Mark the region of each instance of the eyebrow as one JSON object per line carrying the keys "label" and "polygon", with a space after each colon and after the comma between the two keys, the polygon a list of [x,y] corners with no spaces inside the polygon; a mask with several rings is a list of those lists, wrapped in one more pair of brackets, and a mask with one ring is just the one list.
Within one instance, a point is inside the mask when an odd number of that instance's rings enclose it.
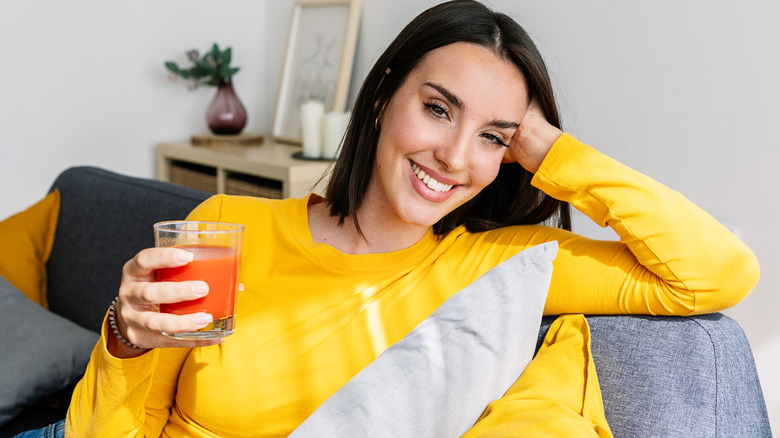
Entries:
{"label": "eyebrow", "polygon": [[430,82],[425,82],[423,85],[433,88],[443,95],[445,99],[447,99],[451,104],[459,109],[463,110],[463,104],[461,100],[455,95],[444,87],[440,85]]}
{"label": "eyebrow", "polygon": [[[462,110],[464,106],[462,101],[454,94],[444,87],[438,84],[430,82],[426,82],[422,84],[432,88],[437,91],[454,106],[460,110]],[[492,120],[489,125],[504,129],[515,129],[519,128],[519,123],[501,120]]]}
{"label": "eyebrow", "polygon": [[490,125],[503,129],[515,129],[519,128],[519,123],[500,120],[494,120],[490,122]]}

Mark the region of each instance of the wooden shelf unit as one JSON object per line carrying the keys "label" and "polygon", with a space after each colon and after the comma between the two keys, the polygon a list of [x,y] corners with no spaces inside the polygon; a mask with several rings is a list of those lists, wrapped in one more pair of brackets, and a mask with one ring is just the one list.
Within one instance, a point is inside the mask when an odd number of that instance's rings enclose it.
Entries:
{"label": "wooden shelf unit", "polygon": [[156,145],[157,179],[183,185],[214,193],[261,196],[275,198],[301,197],[313,191],[322,195],[328,180],[322,177],[329,171],[329,162],[296,159],[291,157],[293,153],[300,152],[301,148],[297,146],[271,142],[256,146],[221,145],[215,146],[193,146],[189,141],[160,143]]}

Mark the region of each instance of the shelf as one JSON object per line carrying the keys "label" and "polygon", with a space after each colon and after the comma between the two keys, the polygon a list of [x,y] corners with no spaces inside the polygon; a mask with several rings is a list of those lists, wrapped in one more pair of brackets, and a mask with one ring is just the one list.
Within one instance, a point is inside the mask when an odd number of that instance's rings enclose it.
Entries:
{"label": "shelf", "polygon": [[188,142],[169,142],[156,145],[157,169],[157,176],[159,180],[172,182],[210,192],[279,198],[301,197],[313,191],[322,195],[328,178],[323,178],[330,169],[330,163],[326,162],[295,159],[291,156],[302,149],[298,146],[270,142],[257,146],[220,145],[216,146],[194,146]]}

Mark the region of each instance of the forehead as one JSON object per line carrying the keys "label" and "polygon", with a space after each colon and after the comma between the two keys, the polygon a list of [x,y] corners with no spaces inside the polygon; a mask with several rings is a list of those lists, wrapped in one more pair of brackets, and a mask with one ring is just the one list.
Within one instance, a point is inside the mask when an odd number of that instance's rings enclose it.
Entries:
{"label": "forehead", "polygon": [[408,79],[409,85],[413,87],[428,82],[432,82],[443,86],[463,99],[483,97],[493,101],[527,102],[527,91],[525,78],[519,68],[510,61],[501,57],[487,48],[472,43],[458,42],[432,50],[427,54],[410,74]]}

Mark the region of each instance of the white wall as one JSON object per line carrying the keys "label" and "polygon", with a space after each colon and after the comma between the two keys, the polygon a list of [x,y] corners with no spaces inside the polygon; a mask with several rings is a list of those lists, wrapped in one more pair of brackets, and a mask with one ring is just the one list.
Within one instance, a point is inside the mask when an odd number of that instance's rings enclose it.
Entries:
{"label": "white wall", "polygon": [[167,60],[184,61],[184,51],[194,48],[204,51],[214,42],[232,46],[238,66],[244,69],[235,76],[235,86],[250,114],[249,127],[259,131],[268,115],[263,97],[267,45],[265,1],[231,0],[216,2],[201,0],[110,2],[98,0],[77,0],[66,2],[42,0],[29,2],[0,2],[0,184],[0,218],[23,208],[44,195],[56,175],[67,166],[86,164],[96,165],[139,176],[153,176],[153,144],[163,140],[185,139],[192,133],[207,131],[203,115],[215,89],[206,88],[190,92],[183,83],[170,83],[163,63]]}
{"label": "white wall", "polygon": [[[494,0],[490,4],[518,19],[538,41],[557,84],[566,129],[606,153],[680,191],[734,229],[755,250],[763,269],[761,281],[750,298],[727,312],[743,326],[752,345],[774,429],[780,429],[780,319],[774,314],[780,303],[780,258],[774,248],[780,247],[780,235],[773,221],[780,216],[775,192],[780,185],[776,154],[778,142],[771,131],[780,118],[780,50],[780,29],[773,21],[780,13],[780,3],[763,0],[735,2],[698,0],[642,2],[561,0],[557,2]],[[206,130],[203,114],[214,90],[187,91],[182,84],[168,84],[162,63],[193,47],[203,50],[214,41],[233,47],[235,63],[243,69],[235,78],[236,87],[249,112],[248,130],[269,133],[292,0],[159,1],[141,0],[130,3],[77,0],[64,3],[42,0],[33,2],[3,2],[0,7],[0,156],[0,218],[19,210],[43,196],[57,173],[70,165],[91,164],[138,176],[153,176],[153,146],[157,141],[180,139]],[[351,96],[370,65],[403,24],[435,1],[403,0],[365,0]],[[582,224],[585,234],[612,236]]]}

